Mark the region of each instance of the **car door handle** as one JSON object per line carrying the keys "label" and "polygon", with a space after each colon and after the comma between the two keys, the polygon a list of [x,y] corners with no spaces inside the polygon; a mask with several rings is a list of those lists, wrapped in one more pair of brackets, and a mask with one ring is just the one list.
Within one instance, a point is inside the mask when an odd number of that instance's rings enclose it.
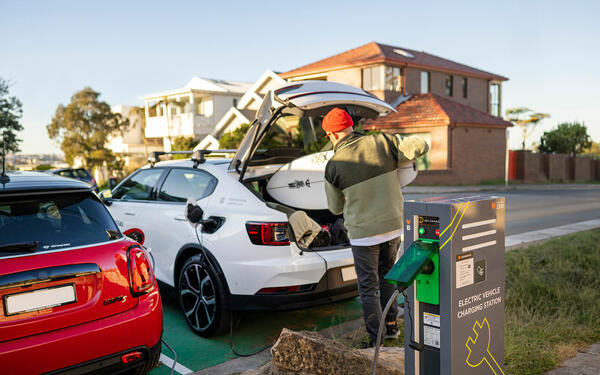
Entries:
{"label": "car door handle", "polygon": [[124,215],[130,216],[134,216],[137,215],[133,212],[124,212]]}
{"label": "car door handle", "polygon": [[174,220],[179,221],[186,221],[188,220],[184,217],[182,216],[181,216],[174,217]]}

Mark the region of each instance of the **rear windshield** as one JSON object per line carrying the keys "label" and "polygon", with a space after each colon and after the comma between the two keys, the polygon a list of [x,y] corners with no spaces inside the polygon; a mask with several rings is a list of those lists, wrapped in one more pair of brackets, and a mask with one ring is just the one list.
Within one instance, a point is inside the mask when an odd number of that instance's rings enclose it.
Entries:
{"label": "rear windshield", "polygon": [[88,193],[64,193],[51,196],[47,195],[7,198],[0,198],[0,257],[17,253],[50,251],[64,248],[98,243],[120,238],[121,234],[108,212],[102,203]]}

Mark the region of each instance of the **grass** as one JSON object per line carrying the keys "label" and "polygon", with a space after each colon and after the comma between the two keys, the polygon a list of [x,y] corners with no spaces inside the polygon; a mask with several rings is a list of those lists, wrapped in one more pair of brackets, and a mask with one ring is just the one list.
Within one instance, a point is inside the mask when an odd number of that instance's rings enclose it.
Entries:
{"label": "grass", "polygon": [[578,350],[600,340],[600,230],[596,230],[563,237],[538,245],[506,253],[505,358],[507,374],[541,374],[557,366],[566,359],[575,355]]}

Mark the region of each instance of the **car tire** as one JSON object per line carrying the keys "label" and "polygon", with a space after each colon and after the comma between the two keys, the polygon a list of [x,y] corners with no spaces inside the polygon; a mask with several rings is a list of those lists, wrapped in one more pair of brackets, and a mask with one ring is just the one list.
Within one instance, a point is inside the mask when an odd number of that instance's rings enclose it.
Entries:
{"label": "car tire", "polygon": [[177,290],[180,308],[188,325],[194,333],[204,337],[224,333],[230,323],[231,315],[228,305],[225,283],[220,275],[208,263],[202,255],[195,255],[186,260],[179,274]]}

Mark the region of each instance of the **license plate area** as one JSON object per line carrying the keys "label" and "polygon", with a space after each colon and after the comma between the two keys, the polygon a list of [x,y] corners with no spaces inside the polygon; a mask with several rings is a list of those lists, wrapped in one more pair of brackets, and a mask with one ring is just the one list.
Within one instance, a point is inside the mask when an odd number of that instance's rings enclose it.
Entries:
{"label": "license plate area", "polygon": [[31,312],[73,303],[77,301],[74,283],[42,289],[14,294],[4,296],[4,305],[5,315],[9,316]]}
{"label": "license plate area", "polygon": [[357,278],[356,271],[354,266],[348,266],[350,267],[345,267],[341,269],[342,282],[346,282],[358,279]]}

